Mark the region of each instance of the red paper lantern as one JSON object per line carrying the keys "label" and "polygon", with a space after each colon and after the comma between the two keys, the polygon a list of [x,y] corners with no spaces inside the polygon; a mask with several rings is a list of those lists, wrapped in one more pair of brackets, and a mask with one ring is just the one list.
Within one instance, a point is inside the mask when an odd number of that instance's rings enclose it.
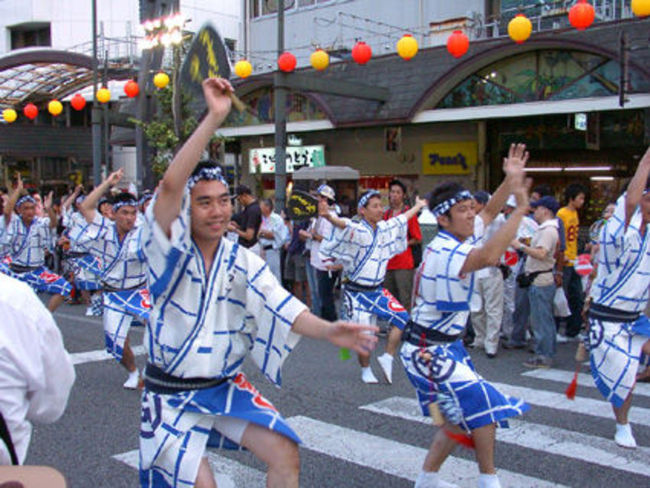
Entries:
{"label": "red paper lantern", "polygon": [[277,63],[280,70],[288,73],[293,71],[296,67],[297,61],[295,57],[291,52],[285,52],[279,56]]}
{"label": "red paper lantern", "polygon": [[587,2],[587,0],[579,0],[570,10],[568,16],[570,24],[578,30],[584,30],[592,24],[595,18],[595,11],[592,5]]}
{"label": "red paper lantern", "polygon": [[450,54],[456,58],[460,58],[462,56],[468,51],[469,47],[469,39],[466,34],[459,30],[455,30],[450,36],[447,41],[447,49]]}
{"label": "red paper lantern", "polygon": [[82,95],[78,94],[75,94],[70,101],[71,106],[75,109],[75,110],[80,111],[84,108],[86,104],[86,100],[85,99]]}
{"label": "red paper lantern", "polygon": [[139,93],[139,88],[138,83],[133,80],[129,80],[124,86],[124,91],[126,95],[130,98],[132,98],[136,97]]}
{"label": "red paper lantern", "polygon": [[26,117],[31,120],[35,119],[38,115],[38,109],[34,104],[30,103],[29,103],[24,107],[23,112]]}
{"label": "red paper lantern", "polygon": [[352,57],[357,64],[363,65],[367,63],[371,59],[372,55],[372,51],[370,47],[364,41],[358,41],[352,50]]}

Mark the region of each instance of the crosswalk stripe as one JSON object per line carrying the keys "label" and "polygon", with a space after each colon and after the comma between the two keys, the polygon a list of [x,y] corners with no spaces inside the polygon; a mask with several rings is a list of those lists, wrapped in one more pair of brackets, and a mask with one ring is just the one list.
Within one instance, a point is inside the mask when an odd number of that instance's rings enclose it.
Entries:
{"label": "crosswalk stripe", "polygon": [[[109,354],[109,353],[102,349],[103,350],[97,350],[75,353],[71,353],[70,355],[73,365],[102,361],[113,359],[113,356]],[[135,356],[142,355],[146,353],[145,347],[143,345],[131,347]]]}
{"label": "crosswalk stripe", "polygon": [[[523,376],[563,383],[568,386],[571,381],[572,381],[574,373],[569,371],[554,369],[537,369],[522,373]],[[578,388],[587,387],[592,388],[596,388],[591,374],[579,373],[578,378]],[[650,397],[650,384],[637,383],[634,389],[634,395],[645,396]]]}
{"label": "crosswalk stripe", "polygon": [[[210,463],[219,488],[229,488],[260,487],[265,486],[266,474],[260,471],[242,464],[234,460],[219,455],[212,451],[208,450],[206,454]],[[139,463],[139,452],[137,449],[113,456],[113,458],[124,463],[133,468],[138,469]]]}
{"label": "crosswalk stripe", "polygon": [[[492,383],[495,388],[504,393],[524,400],[530,404],[564,411],[615,420],[610,402],[580,397],[576,397],[575,400],[569,400],[564,393],[557,393],[506,384],[496,383]],[[629,412],[628,417],[630,422],[646,426],[650,426],[650,409],[635,406]]]}
{"label": "crosswalk stripe", "polygon": [[[303,441],[302,447],[316,452],[405,479],[414,481],[421,469],[427,450],[406,444],[302,416],[298,416],[287,419]],[[441,477],[446,481],[456,483],[463,487],[475,486],[478,473],[476,462],[450,456],[441,469]],[[504,486],[515,486],[519,488],[529,488],[562,487],[561,485],[505,470],[499,469],[499,478]]]}
{"label": "crosswalk stripe", "polygon": [[[627,450],[617,447],[613,440],[571,431],[550,426],[531,423],[515,419],[510,420],[511,429],[497,429],[497,440],[505,443],[558,455],[591,463],[622,471],[649,476],[647,461],[650,457],[650,448],[640,447],[635,450]],[[421,415],[417,400],[403,397],[392,397],[381,401],[362,406],[359,408],[375,413],[431,425],[431,419]]]}

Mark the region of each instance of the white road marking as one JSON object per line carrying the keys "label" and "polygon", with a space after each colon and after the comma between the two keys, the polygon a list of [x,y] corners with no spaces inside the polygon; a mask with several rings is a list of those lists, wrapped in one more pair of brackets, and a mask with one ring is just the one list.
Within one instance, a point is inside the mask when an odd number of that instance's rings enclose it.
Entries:
{"label": "white road marking", "polygon": [[[94,351],[89,351],[70,354],[72,361],[73,365],[83,364],[86,363],[104,361],[108,360],[113,359],[113,356],[106,352],[106,350],[92,350]],[[131,347],[135,356],[142,355],[146,353],[145,347],[143,345]]]}

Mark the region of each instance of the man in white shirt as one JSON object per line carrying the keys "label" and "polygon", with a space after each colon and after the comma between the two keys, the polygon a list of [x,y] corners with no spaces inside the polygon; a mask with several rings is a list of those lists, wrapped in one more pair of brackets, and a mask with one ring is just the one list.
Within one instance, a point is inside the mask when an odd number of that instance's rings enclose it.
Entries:
{"label": "man in white shirt", "polygon": [[271,199],[263,199],[260,203],[260,207],[262,215],[262,222],[258,234],[259,241],[261,248],[261,256],[267,263],[271,271],[280,282],[282,282],[280,253],[283,246],[288,238],[288,230],[281,216],[273,211],[274,206]]}
{"label": "man in white shirt", "polygon": [[13,464],[9,450],[0,442],[0,465],[22,464],[27,454],[32,429],[31,422],[52,423],[60,418],[66,407],[70,391],[75,379],[75,373],[69,356],[64,347],[61,335],[51,315],[28,285],[8,276],[0,274],[0,313],[4,319],[0,323],[0,409],[10,433],[16,457]]}

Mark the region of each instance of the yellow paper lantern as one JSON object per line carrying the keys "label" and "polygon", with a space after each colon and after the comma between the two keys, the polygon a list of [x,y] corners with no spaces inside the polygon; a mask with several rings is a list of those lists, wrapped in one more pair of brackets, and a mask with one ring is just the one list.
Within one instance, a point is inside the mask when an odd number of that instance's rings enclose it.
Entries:
{"label": "yellow paper lantern", "polygon": [[110,90],[104,87],[98,90],[96,95],[97,99],[100,103],[106,103],[110,101],[111,95]]}
{"label": "yellow paper lantern", "polygon": [[396,49],[399,56],[406,60],[410,60],[417,54],[418,50],[418,44],[416,40],[410,34],[406,34],[397,42]]}
{"label": "yellow paper lantern", "polygon": [[170,80],[168,75],[167,74],[163,72],[159,72],[154,76],[153,80],[154,84],[157,88],[162,89],[166,87],[169,83]]}
{"label": "yellow paper lantern", "polygon": [[17,114],[15,110],[11,108],[3,110],[2,116],[3,114],[3,119],[8,123],[13,123],[17,118]]}
{"label": "yellow paper lantern", "polygon": [[241,78],[245,78],[249,77],[252,73],[253,68],[250,62],[244,59],[245,60],[240,60],[235,64],[234,69],[235,73]]}
{"label": "yellow paper lantern", "polygon": [[319,49],[311,54],[310,59],[311,66],[318,71],[322,71],[326,69],[329,65],[330,60],[329,58],[329,54],[321,49]]}
{"label": "yellow paper lantern", "polygon": [[631,9],[635,16],[642,17],[650,16],[650,0],[632,0],[631,5]]}
{"label": "yellow paper lantern", "polygon": [[508,24],[508,33],[512,40],[519,44],[525,42],[530,36],[532,32],[532,23],[525,15],[521,14],[517,14]]}
{"label": "yellow paper lantern", "polygon": [[48,103],[48,110],[50,114],[54,116],[58,116],[62,111],[63,109],[63,105],[57,100],[53,100]]}

